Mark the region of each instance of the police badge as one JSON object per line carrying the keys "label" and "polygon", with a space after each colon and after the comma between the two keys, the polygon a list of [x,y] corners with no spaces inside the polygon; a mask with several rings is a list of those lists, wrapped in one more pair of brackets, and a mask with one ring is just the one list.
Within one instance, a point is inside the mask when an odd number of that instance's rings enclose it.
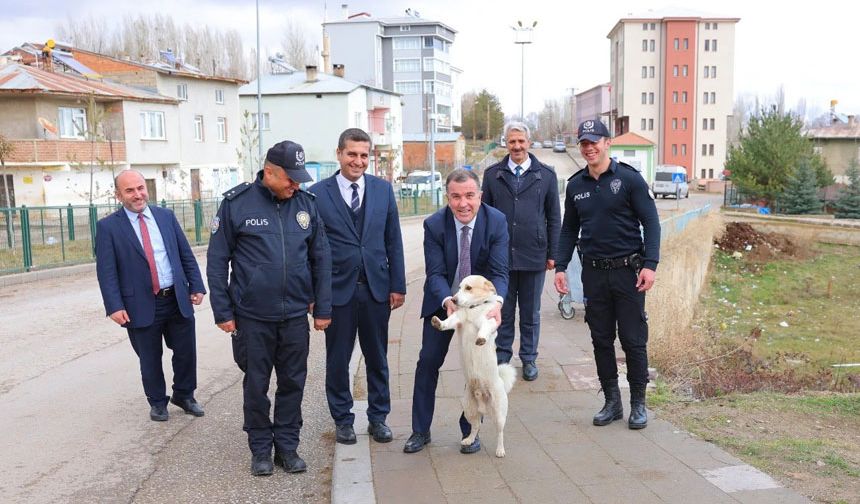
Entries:
{"label": "police badge", "polygon": [[301,227],[304,230],[308,229],[310,222],[310,215],[305,211],[301,211],[296,214],[296,219],[298,223]]}
{"label": "police badge", "polygon": [[216,234],[220,226],[220,217],[216,215],[217,216],[214,216],[210,224],[210,231],[212,235]]}
{"label": "police badge", "polygon": [[621,179],[613,179],[610,184],[610,188],[613,194],[617,194],[619,191],[621,187],[622,183]]}

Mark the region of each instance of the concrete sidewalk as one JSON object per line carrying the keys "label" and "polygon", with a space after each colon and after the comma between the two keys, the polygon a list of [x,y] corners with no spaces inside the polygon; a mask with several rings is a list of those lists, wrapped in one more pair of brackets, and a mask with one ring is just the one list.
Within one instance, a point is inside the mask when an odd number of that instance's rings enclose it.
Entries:
{"label": "concrete sidewalk", "polygon": [[[589,333],[579,308],[574,320],[562,320],[548,274],[543,300],[538,380],[533,382],[517,381],[511,393],[505,434],[506,458],[495,458],[495,430],[490,420],[481,429],[482,451],[472,455],[459,454],[459,419],[464,382],[460,364],[458,343],[454,339],[440,375],[431,442],[421,453],[403,454],[403,445],[411,433],[411,402],[414,374],[421,341],[420,280],[411,286],[405,307],[394,312],[391,318],[389,356],[392,411],[387,421],[396,435],[393,443],[379,444],[368,439],[362,401],[356,401],[356,430],[360,441],[354,446],[337,445],[334,465],[332,503],[553,503],[729,503],[797,503],[809,501],[726,452],[679,429],[649,413],[649,426],[642,431],[630,431],[625,424],[630,402],[627,390],[622,391],[626,418],[603,428],[591,425],[592,415],[602,407]],[[365,386],[363,362],[354,357],[356,399],[361,399]],[[619,361],[623,361],[623,352],[618,349]],[[512,363],[521,366],[516,356]]]}

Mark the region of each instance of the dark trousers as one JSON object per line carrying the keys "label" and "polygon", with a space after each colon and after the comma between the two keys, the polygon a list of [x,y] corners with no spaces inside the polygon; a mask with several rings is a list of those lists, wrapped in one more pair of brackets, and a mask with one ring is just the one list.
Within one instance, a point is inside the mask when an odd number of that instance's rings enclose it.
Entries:
{"label": "dark trousers", "polygon": [[150,405],[166,405],[169,398],[166,394],[166,386],[162,366],[162,357],[163,353],[162,338],[167,347],[172,350],[173,386],[173,396],[177,399],[185,399],[192,398],[197,385],[196,376],[196,353],[195,320],[193,316],[186,318],[180,312],[175,296],[156,298],[154,323],[147,327],[127,329],[130,342],[139,359],[143,388]]}
{"label": "dark trousers", "polygon": [[[429,433],[435,407],[435,393],[438,381],[439,371],[445,360],[454,331],[453,330],[441,332],[435,329],[430,322],[432,316],[424,319],[423,324],[422,346],[419,355],[414,382],[412,410],[412,431],[420,433]],[[462,436],[467,437],[472,428],[462,413],[459,420]],[[441,309],[435,315],[444,319],[448,315]]]}
{"label": "dark trousers", "polygon": [[[243,382],[244,418],[243,430],[247,431],[249,447],[252,453],[271,453],[272,443],[278,451],[295,450],[299,443],[299,435],[302,425],[301,405],[307,373],[307,361],[309,350],[309,324],[306,315],[279,322],[261,321],[243,317],[236,317],[237,334],[233,342],[234,357],[239,367],[246,372]],[[271,402],[267,396],[273,367],[276,375],[277,387],[275,394],[274,421],[270,419]]]}
{"label": "dark trousers", "polygon": [[351,301],[347,305],[333,307],[332,323],[326,330],[326,396],[331,415],[337,425],[353,425],[355,415],[351,411],[354,403],[349,384],[349,365],[357,334],[366,365],[368,400],[367,416],[370,422],[384,422],[390,411],[389,375],[387,357],[390,306],[387,300],[381,303],[374,300],[366,284],[359,284]]}
{"label": "dark trousers", "polygon": [[537,359],[540,327],[540,316],[541,298],[547,271],[540,271],[510,271],[508,292],[502,307],[502,321],[496,336],[497,356],[499,361],[509,362],[512,356],[512,348],[515,335],[515,312],[519,303],[519,321],[520,339],[519,356],[522,361],[533,361]]}
{"label": "dark trousers", "polygon": [[645,311],[645,293],[636,289],[637,274],[632,268],[626,267],[609,270],[594,269],[587,261],[583,266],[582,277],[585,301],[585,317],[590,329],[599,379],[603,381],[618,378],[614,343],[617,325],[619,339],[626,358],[628,382],[632,385],[644,385],[648,383],[648,367],[647,348],[648,334],[647,315]]}

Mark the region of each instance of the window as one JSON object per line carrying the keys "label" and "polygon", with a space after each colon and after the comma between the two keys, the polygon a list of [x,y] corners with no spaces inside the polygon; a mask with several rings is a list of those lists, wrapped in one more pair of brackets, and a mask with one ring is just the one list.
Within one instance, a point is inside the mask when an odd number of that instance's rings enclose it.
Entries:
{"label": "window", "polygon": [[194,115],[194,140],[200,142],[204,141],[204,120],[202,115]]}
{"label": "window", "polygon": [[714,172],[713,168],[711,168],[708,170],[709,174],[709,178],[713,179],[714,177]]}
{"label": "window", "polygon": [[216,89],[215,92],[215,100],[216,104],[224,104],[224,93],[222,89]]}
{"label": "window", "polygon": [[655,52],[655,40],[653,39],[652,38],[649,42],[649,51],[651,52]]}
{"label": "window", "polygon": [[[270,117],[268,112],[264,112],[262,115],[262,120],[261,129],[265,131],[266,130],[270,130]],[[257,114],[253,112],[252,117],[252,127],[255,131],[257,127]]]}
{"label": "window", "polygon": [[717,77],[716,66],[711,66],[711,78],[715,78]]}
{"label": "window", "polygon": [[678,152],[678,145],[676,144],[672,144],[671,148],[672,152],[672,156],[677,156]]}
{"label": "window", "polygon": [[708,155],[707,154],[707,144],[702,144],[702,156]]}
{"label": "window", "polygon": [[649,69],[649,78],[654,78],[655,76],[655,68],[654,66],[650,66]]}
{"label": "window", "polygon": [[394,49],[399,50],[416,49],[420,49],[420,37],[394,37]]}
{"label": "window", "polygon": [[218,142],[227,142],[227,131],[226,118],[222,117],[218,117],[216,121],[217,136]]}
{"label": "window", "polygon": [[641,70],[642,76],[642,78],[646,78],[648,69],[646,66],[642,66]]}
{"label": "window", "polygon": [[642,118],[641,121],[641,128],[639,129],[643,130],[643,131],[647,129],[647,120],[644,118]]}
{"label": "window", "polygon": [[706,171],[705,169],[701,169],[701,178],[706,178]]}
{"label": "window", "polygon": [[683,65],[682,70],[682,76],[686,77],[687,75],[688,77],[688,65]]}
{"label": "window", "polygon": [[398,93],[406,95],[415,94],[421,94],[421,88],[420,81],[395,81],[394,86],[394,91]]}
{"label": "window", "polygon": [[424,58],[423,63],[423,71],[433,71],[446,74],[450,74],[450,64],[437,58]]}
{"label": "window", "polygon": [[704,78],[709,78],[710,76],[709,66],[705,66],[704,69]]}
{"label": "window", "polygon": [[652,104],[653,106],[655,99],[655,94],[652,92],[650,92],[649,95],[649,104]]}
{"label": "window", "polygon": [[680,49],[680,39],[678,38],[674,38],[673,45],[674,43],[674,48],[676,51]]}
{"label": "window", "polygon": [[424,37],[423,38],[423,46],[426,48],[432,48],[434,45],[433,37],[426,36]]}
{"label": "window", "polygon": [[677,118],[672,118],[672,130],[677,130],[678,123]]}
{"label": "window", "polygon": [[648,23],[643,23],[643,30],[646,31],[647,31],[649,26]]}
{"label": "window", "polygon": [[674,65],[673,68],[673,76],[677,77],[679,74],[679,69],[678,65]]}
{"label": "window", "polygon": [[684,38],[683,41],[683,48],[684,50],[688,50],[689,48],[689,40],[688,38]]}
{"label": "window", "polygon": [[410,58],[408,59],[394,59],[394,72],[418,72],[421,70],[420,65],[420,58]]}
{"label": "window", "polygon": [[688,101],[688,96],[687,91],[683,91],[685,92],[682,92],[682,101],[683,103],[687,103]]}
{"label": "window", "polygon": [[708,30],[710,29],[710,23],[705,23],[705,29]]}
{"label": "window", "polygon": [[650,28],[652,31],[656,29],[656,24],[652,22],[651,24],[650,22]]}
{"label": "window", "polygon": [[401,32],[407,31],[411,31],[411,26],[409,25],[401,25],[399,28]]}
{"label": "window", "polygon": [[641,95],[641,103],[643,104],[647,104],[647,94],[646,92],[642,92]]}
{"label": "window", "polygon": [[648,122],[648,129],[653,131],[654,127],[654,119],[649,119]]}
{"label": "window", "polygon": [[713,130],[715,129],[715,120],[714,118],[710,118],[710,129]]}
{"label": "window", "polygon": [[188,99],[187,88],[187,84],[182,83],[177,85],[177,98],[184,101]]}
{"label": "window", "polygon": [[424,93],[427,94],[425,93],[435,94],[435,90],[434,81],[432,80],[424,80]]}
{"label": "window", "polygon": [[152,140],[162,140],[166,139],[164,128],[164,113],[159,111],[140,111],[141,131],[141,139]]}
{"label": "window", "polygon": [[636,151],[634,150],[625,150],[623,151],[624,157],[630,158],[633,157],[636,157]]}
{"label": "window", "polygon": [[647,39],[643,39],[642,42],[642,48],[643,52],[647,52],[648,48],[648,41]]}
{"label": "window", "polygon": [[710,40],[708,39],[707,38],[704,42],[704,51],[710,51]]}
{"label": "window", "polygon": [[87,124],[86,112],[84,108],[73,108],[59,107],[59,134],[60,138],[71,138],[84,139],[86,134]]}
{"label": "window", "polygon": [[708,130],[708,120],[707,118],[703,118],[702,129],[704,130]]}
{"label": "window", "polygon": [[715,22],[713,23],[712,24],[712,29],[715,30],[716,30],[718,26],[716,22]]}
{"label": "window", "polygon": [[714,155],[714,144],[709,144],[709,155],[712,156]]}
{"label": "window", "polygon": [[673,91],[672,96],[673,103],[678,103],[678,93],[677,91]]}
{"label": "window", "polygon": [[703,104],[709,104],[709,94],[708,92],[704,92],[703,95]]}
{"label": "window", "polygon": [[681,154],[682,156],[686,156],[687,154],[687,148],[686,144],[681,144]]}
{"label": "window", "polygon": [[711,50],[714,52],[718,51],[717,50],[717,40],[715,39],[714,38],[711,42]]}
{"label": "window", "polygon": [[715,92],[710,92],[710,102],[711,104],[715,104],[716,102],[715,96]]}
{"label": "window", "polygon": [[686,130],[687,128],[687,118],[682,118],[681,123],[681,128],[682,130]]}

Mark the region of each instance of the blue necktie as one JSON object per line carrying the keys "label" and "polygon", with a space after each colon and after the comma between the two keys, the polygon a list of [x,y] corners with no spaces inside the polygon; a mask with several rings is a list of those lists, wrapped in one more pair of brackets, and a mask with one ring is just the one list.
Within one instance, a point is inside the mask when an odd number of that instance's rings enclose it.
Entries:
{"label": "blue necktie", "polygon": [[354,213],[359,210],[360,202],[358,191],[358,187],[359,187],[357,183],[353,183],[349,186],[352,188],[351,205],[350,204],[351,209]]}
{"label": "blue necktie", "polygon": [[464,278],[471,274],[471,260],[469,235],[470,227],[468,226],[464,226],[461,231],[460,248],[458,263],[457,285],[453,286],[456,288]]}
{"label": "blue necktie", "polygon": [[515,178],[514,183],[515,181],[515,190],[518,191],[520,186],[522,170],[522,167],[519,165],[517,165],[514,170]]}

